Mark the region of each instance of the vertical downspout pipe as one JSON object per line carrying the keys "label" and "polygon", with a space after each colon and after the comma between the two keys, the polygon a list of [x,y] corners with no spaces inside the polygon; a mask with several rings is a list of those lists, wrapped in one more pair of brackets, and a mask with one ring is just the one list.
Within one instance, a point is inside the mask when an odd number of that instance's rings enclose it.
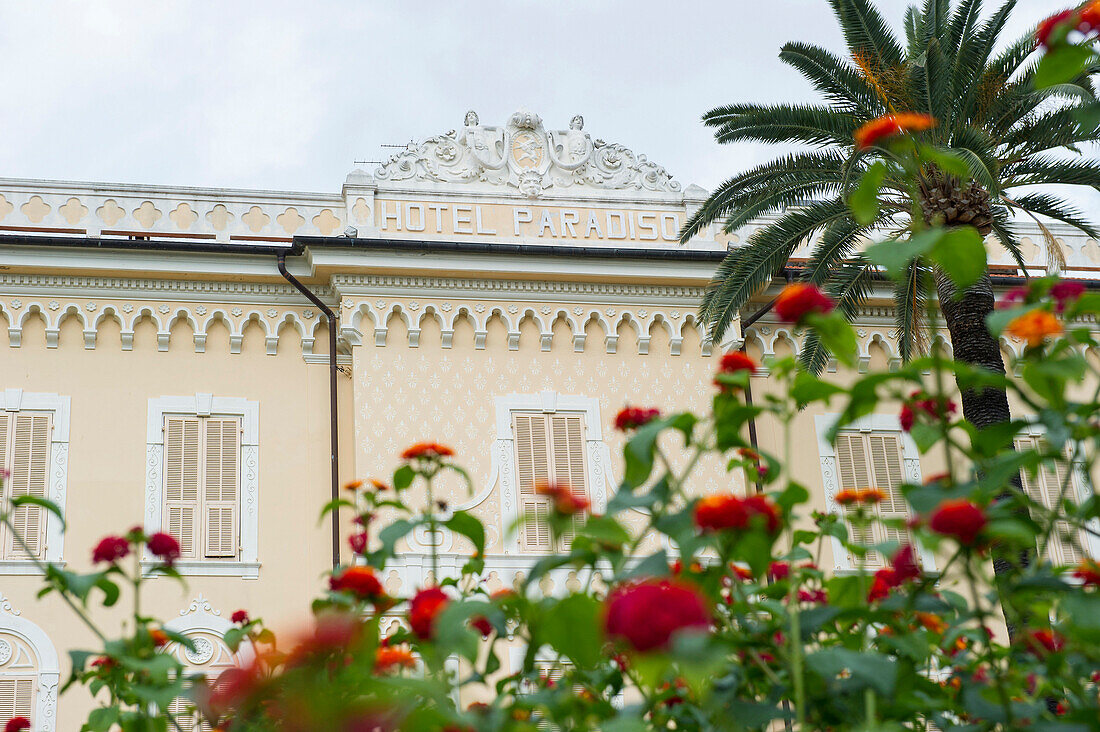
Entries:
{"label": "vertical downspout pipe", "polygon": [[[744,337],[744,330],[752,325],[767,313],[771,311],[777,301],[774,299],[741,323],[742,333],[742,343],[739,349],[743,354],[747,352],[747,341]],[[752,449],[759,451],[758,437],[755,417],[750,417],[748,423],[749,436]],[[746,387],[744,393],[747,406],[753,407],[753,399],[750,379]],[[763,483],[758,479],[755,483],[756,494],[763,493]]]}
{"label": "vertical downspout pipe", "polygon": [[[285,253],[279,252],[277,256],[278,269],[284,278],[324,313],[328,323],[329,377],[330,402],[331,482],[331,497],[335,502],[339,497],[339,446],[337,380],[337,326],[335,313],[322,301],[287,270],[285,262]],[[335,569],[340,564],[340,531],[338,515],[334,515],[332,521],[332,565]]]}

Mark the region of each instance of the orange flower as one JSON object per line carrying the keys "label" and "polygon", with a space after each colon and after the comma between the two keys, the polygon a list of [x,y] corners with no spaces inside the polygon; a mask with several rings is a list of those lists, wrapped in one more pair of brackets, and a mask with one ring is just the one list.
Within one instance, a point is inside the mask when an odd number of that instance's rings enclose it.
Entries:
{"label": "orange flower", "polygon": [[163,630],[157,629],[150,630],[150,635],[155,646],[160,647],[166,645],[170,640],[167,634]]}
{"label": "orange flower", "polygon": [[838,492],[834,498],[839,505],[846,506],[859,502],[860,491],[853,489],[845,489]]}
{"label": "orange flower", "polygon": [[361,480],[355,480],[344,484],[343,489],[349,491],[356,491],[364,485],[364,482]]}
{"label": "orange flower", "polygon": [[1006,332],[1018,338],[1025,340],[1030,347],[1039,347],[1047,337],[1059,335],[1063,333],[1062,325],[1054,315],[1046,310],[1036,309],[1023,314],[1012,320],[1006,328]]}
{"label": "orange flower", "polygon": [[834,498],[839,505],[845,506],[856,504],[875,504],[879,503],[886,498],[886,494],[882,490],[875,488],[868,489],[847,489],[839,491]]}
{"label": "orange flower", "polygon": [[1083,559],[1073,573],[1074,577],[1080,579],[1085,586],[1100,586],[1100,564],[1092,560]]}
{"label": "orange flower", "polygon": [[874,146],[881,140],[902,134],[927,130],[936,126],[937,122],[935,118],[927,114],[906,112],[897,114],[883,116],[865,123],[855,131],[854,136],[857,148],[861,150]]}
{"label": "orange flower", "polygon": [[938,634],[942,634],[948,627],[946,622],[940,617],[933,613],[917,611],[915,615],[918,621],[923,627],[932,632]]}
{"label": "orange flower", "polygon": [[590,507],[590,502],[583,494],[575,493],[567,484],[560,483],[539,482],[535,487],[536,494],[547,496],[553,501],[555,512],[564,515],[572,515],[584,511]]}
{"label": "orange flower", "polygon": [[777,297],[775,303],[775,312],[784,322],[797,323],[810,313],[827,314],[832,311],[836,303],[812,284],[802,283],[793,283],[786,286]]}
{"label": "orange flower", "polygon": [[885,492],[877,488],[870,488],[860,492],[860,501],[863,503],[876,504],[882,502],[886,497]]}
{"label": "orange flower", "polygon": [[402,668],[414,668],[416,664],[415,658],[411,652],[404,648],[384,646],[377,648],[374,669],[376,673],[383,674],[395,669]]}
{"label": "orange flower", "polygon": [[374,478],[369,479],[369,481],[372,486],[378,491],[385,491],[390,490],[389,486],[384,482]]}
{"label": "orange flower", "polygon": [[408,460],[419,459],[430,459],[435,460],[444,457],[450,457],[454,455],[454,451],[450,447],[434,442],[421,442],[413,445],[406,449],[401,455],[402,459]]}

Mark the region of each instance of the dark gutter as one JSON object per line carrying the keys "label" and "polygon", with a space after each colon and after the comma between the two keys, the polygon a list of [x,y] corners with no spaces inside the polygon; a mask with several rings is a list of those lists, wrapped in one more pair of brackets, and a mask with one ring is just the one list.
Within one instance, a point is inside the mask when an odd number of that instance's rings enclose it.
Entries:
{"label": "dark gutter", "polygon": [[441,241],[307,236],[296,236],[293,240],[296,245],[315,247],[340,247],[432,253],[451,252],[479,254],[520,255],[555,257],[618,258],[649,260],[715,262],[725,259],[728,250],[645,249],[639,248],[597,247],[562,245],[502,244],[498,243]]}
{"label": "dark gutter", "polygon": [[[279,252],[277,256],[277,267],[282,276],[325,314],[328,326],[330,413],[331,500],[335,502],[339,499],[339,450],[338,427],[337,366],[337,329],[336,316],[330,308],[288,271],[285,265],[285,253]],[[340,564],[340,537],[339,512],[334,512],[332,516],[332,565],[334,569]]]}
{"label": "dark gutter", "polygon": [[261,256],[268,256],[282,254],[297,256],[303,254],[304,246],[295,242],[280,246],[266,244],[254,245],[227,243],[219,243],[214,240],[205,240],[128,239],[80,236],[46,236],[27,234],[0,234],[0,244],[10,244],[32,247],[59,247],[122,250],[208,253],[223,254],[243,254]]}

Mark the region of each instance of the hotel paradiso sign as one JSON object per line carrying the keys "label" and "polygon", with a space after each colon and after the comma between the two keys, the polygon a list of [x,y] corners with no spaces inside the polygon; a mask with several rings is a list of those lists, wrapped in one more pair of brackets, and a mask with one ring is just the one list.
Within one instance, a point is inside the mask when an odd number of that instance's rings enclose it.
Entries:
{"label": "hotel paradiso sign", "polygon": [[[355,207],[357,186],[370,189],[372,214],[372,235],[384,238],[502,241],[598,247],[679,247],[679,232],[689,214],[705,199],[707,192],[695,185],[683,190],[662,166],[622,145],[590,137],[579,114],[563,129],[548,129],[537,113],[517,111],[501,126],[482,124],[476,112],[469,111],[461,128],[411,144],[380,165],[371,177],[359,171],[351,174],[345,187],[349,207]],[[716,243],[703,237],[690,248],[713,248]]]}

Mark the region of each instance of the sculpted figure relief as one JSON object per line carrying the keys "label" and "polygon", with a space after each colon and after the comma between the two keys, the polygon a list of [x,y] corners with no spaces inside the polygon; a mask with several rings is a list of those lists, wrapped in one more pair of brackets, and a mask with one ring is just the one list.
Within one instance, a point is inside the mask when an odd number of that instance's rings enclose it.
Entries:
{"label": "sculpted figure relief", "polygon": [[426,139],[419,144],[413,143],[381,165],[374,175],[377,179],[390,181],[413,180],[477,183],[509,187],[530,198],[538,197],[546,188],[580,186],[607,189],[627,189],[678,192],[681,184],[672,180],[665,169],[621,145],[595,141],[584,130],[584,118],[575,114],[566,129],[548,131],[537,113],[521,110],[510,116],[505,126],[484,125],[474,110],[466,113],[461,131]]}

